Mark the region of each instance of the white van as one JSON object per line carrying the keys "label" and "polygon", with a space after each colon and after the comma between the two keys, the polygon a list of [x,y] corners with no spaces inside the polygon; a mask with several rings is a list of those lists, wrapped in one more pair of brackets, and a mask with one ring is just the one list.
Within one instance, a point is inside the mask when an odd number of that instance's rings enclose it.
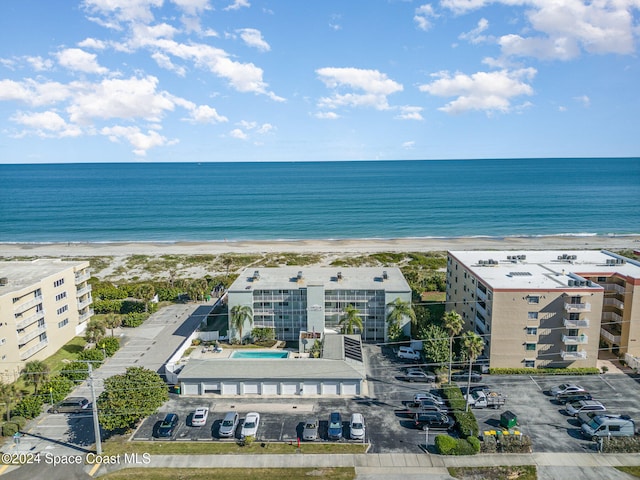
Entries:
{"label": "white van", "polygon": [[360,440],[364,439],[365,435],[365,426],[363,414],[355,413],[350,416],[351,417],[349,425],[350,429],[350,438],[356,440]]}
{"label": "white van", "polygon": [[416,351],[409,347],[403,347],[405,346],[401,347],[400,347],[397,353],[398,358],[412,360],[419,360],[420,358],[420,352]]}
{"label": "white van", "polygon": [[626,416],[613,417],[605,415],[594,416],[590,422],[582,424],[581,429],[583,436],[594,441],[601,437],[633,436],[635,433],[635,423],[630,417]]}

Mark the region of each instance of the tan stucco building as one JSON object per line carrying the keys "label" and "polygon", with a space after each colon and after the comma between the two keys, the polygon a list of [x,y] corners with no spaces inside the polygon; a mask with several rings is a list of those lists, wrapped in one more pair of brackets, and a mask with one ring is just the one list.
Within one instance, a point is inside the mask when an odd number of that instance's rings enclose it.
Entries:
{"label": "tan stucco building", "polygon": [[452,251],[448,253],[447,276],[447,309],[456,310],[464,319],[466,328],[482,335],[485,340],[485,352],[491,367],[595,367],[600,349],[640,357],[640,263],[608,251]]}
{"label": "tan stucco building", "polygon": [[90,277],[89,262],[68,262],[57,260],[39,259],[32,261],[20,261],[0,262],[0,380],[10,382],[15,380],[25,363],[32,360],[41,360],[53,354],[71,339],[84,332],[88,320],[93,315],[92,304],[91,286],[87,283]]}

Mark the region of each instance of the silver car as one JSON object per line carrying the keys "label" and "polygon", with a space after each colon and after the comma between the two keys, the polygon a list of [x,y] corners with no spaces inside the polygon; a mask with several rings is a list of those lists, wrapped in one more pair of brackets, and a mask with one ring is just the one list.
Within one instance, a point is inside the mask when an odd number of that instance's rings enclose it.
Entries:
{"label": "silver car", "polygon": [[566,405],[566,412],[570,415],[576,417],[581,413],[588,412],[602,412],[606,411],[606,408],[601,402],[593,400],[581,400],[576,402],[570,403]]}
{"label": "silver car", "polygon": [[319,422],[317,418],[310,418],[305,420],[304,425],[302,436],[302,439],[306,441],[313,441],[318,439],[318,434]]}
{"label": "silver car", "polygon": [[228,412],[225,416],[220,425],[219,430],[219,437],[233,437],[239,422],[239,414],[236,412]]}

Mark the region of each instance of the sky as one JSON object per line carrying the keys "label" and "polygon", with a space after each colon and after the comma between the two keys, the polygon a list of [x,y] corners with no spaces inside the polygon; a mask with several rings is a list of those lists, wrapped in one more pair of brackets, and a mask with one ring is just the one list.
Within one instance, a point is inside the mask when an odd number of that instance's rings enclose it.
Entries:
{"label": "sky", "polygon": [[640,152],[640,63],[637,56],[640,33],[640,0],[352,0],[2,0],[0,7],[0,163],[278,161],[511,158],[639,156]]}

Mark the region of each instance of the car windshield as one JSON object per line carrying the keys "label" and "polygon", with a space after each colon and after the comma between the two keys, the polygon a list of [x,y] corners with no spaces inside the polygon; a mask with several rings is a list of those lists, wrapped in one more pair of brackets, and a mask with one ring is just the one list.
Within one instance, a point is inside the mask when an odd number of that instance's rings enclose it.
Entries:
{"label": "car windshield", "polygon": [[254,428],[255,426],[255,422],[246,422],[244,425],[244,427],[248,429],[250,428]]}
{"label": "car windshield", "polygon": [[233,421],[229,420],[224,420],[222,423],[223,426],[229,426],[233,425]]}
{"label": "car windshield", "polygon": [[307,423],[305,426],[305,428],[309,429],[313,429],[317,427],[316,426],[315,423]]}
{"label": "car windshield", "polygon": [[196,413],[195,416],[195,418],[200,419],[204,417],[204,413]]}
{"label": "car windshield", "polygon": [[333,429],[337,428],[341,428],[341,424],[336,422],[332,422],[331,424],[330,422],[329,428]]}
{"label": "car windshield", "polygon": [[352,427],[354,429],[361,429],[363,428],[363,424],[361,423],[354,423]]}

